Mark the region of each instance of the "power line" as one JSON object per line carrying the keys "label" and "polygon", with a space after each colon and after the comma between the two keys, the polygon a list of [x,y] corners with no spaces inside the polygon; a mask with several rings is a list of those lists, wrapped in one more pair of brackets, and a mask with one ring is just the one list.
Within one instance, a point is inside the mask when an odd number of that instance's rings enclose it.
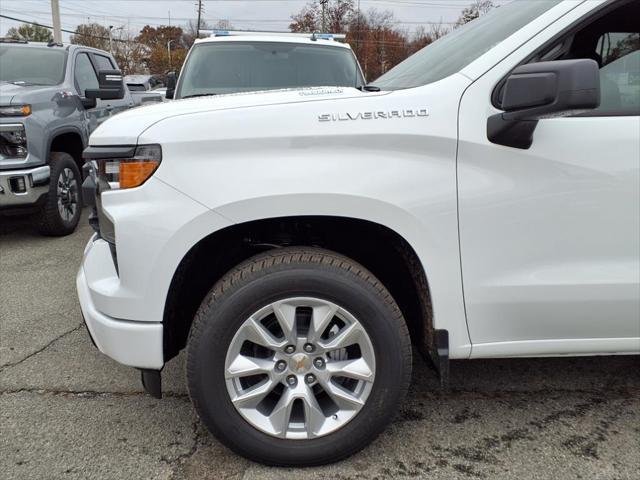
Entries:
{"label": "power line", "polygon": [[[15,21],[38,26],[53,30],[52,26],[40,23],[17,18],[1,14],[0,13],[0,17]],[[79,35],[85,37],[100,39],[105,40],[109,40],[109,37],[98,36],[94,35],[79,33],[77,31],[61,28],[61,32],[69,33],[75,35]],[[130,43],[128,40],[120,39],[113,39],[113,41],[126,43]]]}

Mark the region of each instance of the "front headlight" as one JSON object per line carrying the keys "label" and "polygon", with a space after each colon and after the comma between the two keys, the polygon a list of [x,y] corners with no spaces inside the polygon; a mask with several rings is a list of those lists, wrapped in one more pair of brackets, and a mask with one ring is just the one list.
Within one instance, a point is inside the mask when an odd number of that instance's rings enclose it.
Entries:
{"label": "front headlight", "polygon": [[109,191],[138,187],[151,177],[159,165],[162,159],[162,151],[160,145],[154,144],[150,145],[130,146],[91,146],[84,150],[83,157],[87,162],[83,168],[86,177],[83,186],[83,193],[85,204],[94,206],[94,210],[89,219],[90,223],[100,236],[115,248],[115,226],[103,209],[102,200],[102,193]]}
{"label": "front headlight", "polygon": [[13,158],[24,158],[28,155],[26,134],[24,126],[21,124],[0,124],[0,154],[6,157]]}
{"label": "front headlight", "polygon": [[162,153],[160,145],[141,145],[136,147],[133,156],[124,158],[112,158],[96,159],[97,172],[99,180],[108,184],[110,190],[133,188],[142,185],[157,169],[162,159]]}
{"label": "front headlight", "polygon": [[0,105],[0,117],[9,117],[20,116],[22,117],[30,115],[32,111],[30,105],[26,104],[22,105]]}

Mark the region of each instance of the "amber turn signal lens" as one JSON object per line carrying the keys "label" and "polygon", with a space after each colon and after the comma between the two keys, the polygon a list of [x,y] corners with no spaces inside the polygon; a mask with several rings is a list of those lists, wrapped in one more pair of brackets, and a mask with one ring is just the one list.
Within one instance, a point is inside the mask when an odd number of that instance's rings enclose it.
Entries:
{"label": "amber turn signal lens", "polygon": [[158,161],[150,161],[121,161],[119,165],[119,185],[121,189],[132,188],[142,185],[153,173],[159,165]]}

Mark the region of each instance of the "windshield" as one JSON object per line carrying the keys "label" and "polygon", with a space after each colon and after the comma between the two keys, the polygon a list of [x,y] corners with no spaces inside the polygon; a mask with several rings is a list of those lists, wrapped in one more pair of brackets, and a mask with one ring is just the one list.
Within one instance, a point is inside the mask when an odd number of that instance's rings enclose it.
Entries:
{"label": "windshield", "polygon": [[517,0],[496,9],[456,29],[405,60],[372,83],[384,90],[395,90],[415,87],[438,81],[459,71],[483,54],[552,7],[562,0]]}
{"label": "windshield", "polygon": [[63,81],[65,64],[66,52],[54,47],[37,48],[29,47],[6,46],[0,46],[0,81],[29,85],[57,85]]}
{"label": "windshield", "polygon": [[363,83],[357,62],[351,50],[346,48],[323,45],[314,45],[274,42],[221,42],[219,43],[205,43],[194,46],[182,71],[177,92],[176,98],[184,98],[189,96],[312,86],[359,86]]}

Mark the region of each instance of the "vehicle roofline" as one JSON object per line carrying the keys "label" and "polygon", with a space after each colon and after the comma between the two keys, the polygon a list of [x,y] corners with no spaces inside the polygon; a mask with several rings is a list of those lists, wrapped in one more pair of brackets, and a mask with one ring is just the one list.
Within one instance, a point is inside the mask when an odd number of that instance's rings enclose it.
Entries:
{"label": "vehicle roofline", "polygon": [[264,36],[256,35],[254,36],[215,36],[197,39],[195,40],[194,44],[213,43],[238,42],[253,42],[276,43],[289,43],[294,44],[315,45],[351,49],[349,43],[325,39],[320,39],[313,40],[309,38],[301,38],[282,36]]}
{"label": "vehicle roofline", "polygon": [[2,45],[10,45],[15,47],[24,48],[38,48],[61,49],[70,52],[73,50],[80,49],[86,50],[106,55],[112,56],[112,54],[108,51],[92,47],[76,44],[68,43],[64,43],[60,45],[50,45],[45,42],[28,42],[26,43],[7,43]]}

